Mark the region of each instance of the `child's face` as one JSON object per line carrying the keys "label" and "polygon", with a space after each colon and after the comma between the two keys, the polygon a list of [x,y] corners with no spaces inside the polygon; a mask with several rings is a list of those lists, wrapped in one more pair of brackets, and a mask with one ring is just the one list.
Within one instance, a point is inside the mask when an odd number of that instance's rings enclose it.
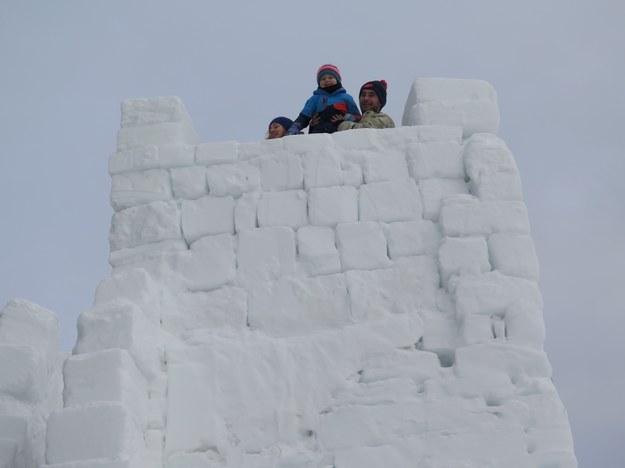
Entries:
{"label": "child's face", "polygon": [[329,74],[325,74],[320,77],[319,84],[320,88],[326,88],[337,84],[337,80],[333,75]]}

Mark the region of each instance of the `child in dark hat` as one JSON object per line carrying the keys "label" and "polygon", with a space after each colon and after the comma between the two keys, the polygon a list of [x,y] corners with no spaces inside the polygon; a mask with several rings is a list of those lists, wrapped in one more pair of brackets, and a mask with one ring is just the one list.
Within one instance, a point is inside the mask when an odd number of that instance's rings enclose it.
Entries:
{"label": "child in dark hat", "polygon": [[283,137],[288,129],[290,128],[294,121],[286,117],[280,116],[273,119],[269,124],[266,139],[274,139]]}
{"label": "child in dark hat", "polygon": [[360,118],[360,112],[354,100],[341,85],[341,76],[337,67],[331,64],[324,64],[317,70],[317,79],[318,87],[306,102],[298,117],[287,131],[287,135],[297,134],[309,125],[313,116],[318,114],[320,119],[315,119],[315,124],[309,129],[309,133],[332,133],[337,131],[338,125],[345,120],[357,122]]}

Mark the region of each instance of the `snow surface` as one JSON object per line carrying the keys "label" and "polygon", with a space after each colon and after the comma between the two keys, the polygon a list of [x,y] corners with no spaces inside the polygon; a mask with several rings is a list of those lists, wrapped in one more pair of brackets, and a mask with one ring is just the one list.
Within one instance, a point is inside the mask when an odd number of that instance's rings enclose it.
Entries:
{"label": "snow surface", "polygon": [[112,219],[110,237],[112,276],[97,287],[94,307],[80,316],[74,354],[64,361],[57,353],[58,325],[53,314],[25,301],[11,301],[0,314],[0,467],[32,468],[44,465],[57,468],[214,467],[515,467],[577,467],[567,415],[550,378],[552,369],[543,350],[544,330],[537,261],[516,164],[505,144],[495,136],[499,120],[495,91],[486,83],[473,80],[417,79],[407,100],[403,128],[363,130],[244,143],[231,141],[199,144],[184,104],[176,97],[125,100],[117,151],[110,159]]}

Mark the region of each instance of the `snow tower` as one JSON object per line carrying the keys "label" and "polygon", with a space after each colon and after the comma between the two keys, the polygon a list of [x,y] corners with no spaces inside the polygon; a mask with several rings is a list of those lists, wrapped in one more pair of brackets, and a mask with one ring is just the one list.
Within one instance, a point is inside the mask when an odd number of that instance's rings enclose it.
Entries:
{"label": "snow tower", "polygon": [[536,255],[516,164],[507,146],[496,136],[500,118],[494,89],[479,80],[416,79],[410,89],[401,128],[378,130],[365,129],[246,143],[231,141],[200,143],[182,101],[174,96],[124,101],[116,151],[110,159],[112,218],[110,240],[112,275],[97,287],[94,306],[79,317],[77,345],[63,367],[63,404],[47,418],[45,465],[51,468],[323,468],[572,468],[577,466],[568,419],[552,381],[550,364],[543,349],[544,325]]}

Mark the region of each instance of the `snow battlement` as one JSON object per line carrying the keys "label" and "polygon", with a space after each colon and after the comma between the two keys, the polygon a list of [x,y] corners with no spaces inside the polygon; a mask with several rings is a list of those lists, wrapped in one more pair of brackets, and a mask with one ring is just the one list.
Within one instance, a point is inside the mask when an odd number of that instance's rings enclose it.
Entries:
{"label": "snow battlement", "polygon": [[417,79],[410,90],[401,128],[379,130],[363,129],[244,143],[233,141],[200,143],[184,105],[176,96],[124,101],[116,151],[110,159],[112,217],[110,236],[112,275],[97,287],[94,307],[79,317],[77,345],[64,367],[64,403],[48,420],[46,467],[138,467],[330,467],[339,468],[501,466],[570,468],[577,466],[567,417],[551,378],[551,367],[543,350],[544,330],[537,260],[515,160],[503,141],[495,136],[500,120],[495,91],[488,83],[476,80]]}

